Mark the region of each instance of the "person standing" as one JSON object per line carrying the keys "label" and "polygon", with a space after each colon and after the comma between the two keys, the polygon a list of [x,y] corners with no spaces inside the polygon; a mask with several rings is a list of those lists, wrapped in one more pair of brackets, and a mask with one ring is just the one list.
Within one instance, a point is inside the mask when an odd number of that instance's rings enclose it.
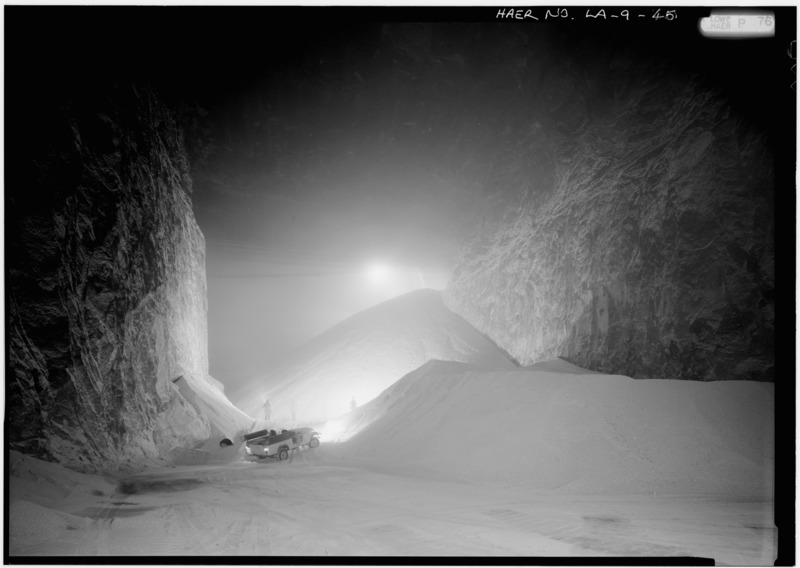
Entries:
{"label": "person standing", "polygon": [[265,403],[263,407],[264,411],[264,418],[267,423],[270,419],[271,413],[271,405],[269,399],[266,399]]}

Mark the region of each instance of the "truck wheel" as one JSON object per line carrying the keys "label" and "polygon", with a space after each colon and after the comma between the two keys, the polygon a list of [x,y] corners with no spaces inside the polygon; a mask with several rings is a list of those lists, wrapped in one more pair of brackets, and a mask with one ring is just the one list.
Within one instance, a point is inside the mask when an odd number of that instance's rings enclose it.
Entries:
{"label": "truck wheel", "polygon": [[312,438],[309,442],[309,447],[311,448],[315,448],[319,446],[319,442],[320,443],[318,438]]}
{"label": "truck wheel", "polygon": [[288,450],[285,448],[281,448],[279,451],[278,456],[279,460],[286,460],[288,457]]}

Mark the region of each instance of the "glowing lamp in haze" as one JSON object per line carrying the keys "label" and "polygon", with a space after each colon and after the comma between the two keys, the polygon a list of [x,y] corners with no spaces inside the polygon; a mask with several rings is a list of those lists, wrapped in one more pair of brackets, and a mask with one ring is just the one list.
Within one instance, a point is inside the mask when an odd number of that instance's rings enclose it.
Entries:
{"label": "glowing lamp in haze", "polygon": [[373,263],[367,267],[365,274],[369,281],[376,284],[386,283],[392,277],[392,269],[388,265],[381,263]]}
{"label": "glowing lamp in haze", "polygon": [[321,427],[322,434],[326,441],[336,442],[340,441],[340,439],[345,430],[345,426],[341,420],[334,419],[327,422]]}

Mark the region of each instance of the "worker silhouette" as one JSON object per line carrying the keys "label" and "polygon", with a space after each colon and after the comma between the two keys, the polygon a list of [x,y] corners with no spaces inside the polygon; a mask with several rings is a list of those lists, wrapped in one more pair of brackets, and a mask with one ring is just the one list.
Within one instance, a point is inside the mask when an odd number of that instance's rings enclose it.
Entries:
{"label": "worker silhouette", "polygon": [[264,418],[267,422],[268,421],[270,420],[271,412],[271,405],[269,399],[266,399],[265,403],[263,407],[264,411]]}

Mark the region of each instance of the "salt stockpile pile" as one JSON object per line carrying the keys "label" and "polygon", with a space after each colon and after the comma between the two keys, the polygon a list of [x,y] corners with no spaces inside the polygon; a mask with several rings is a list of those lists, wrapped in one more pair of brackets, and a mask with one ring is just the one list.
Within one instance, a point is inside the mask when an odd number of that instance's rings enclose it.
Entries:
{"label": "salt stockpile pile", "polygon": [[[167,457],[170,463],[177,465],[194,465],[217,462],[228,462],[240,457],[241,445],[244,439],[243,434],[253,429],[256,421],[232,404],[225,395],[223,385],[208,375],[204,382],[190,374],[185,374],[173,382],[182,396],[194,409],[199,417],[209,423],[210,435],[208,439],[199,442],[192,448],[174,448]],[[227,439],[231,445],[219,443]]]}
{"label": "salt stockpile pile", "polygon": [[302,426],[340,416],[350,410],[352,402],[361,405],[377,396],[398,379],[432,359],[438,359],[480,364],[489,367],[512,369],[517,367],[503,352],[460,317],[444,307],[440,292],[432,290],[417,290],[366,310],[334,326],[313,339],[268,372],[231,396],[231,400],[250,415],[259,418],[264,416],[263,406],[266,399],[270,401],[272,422],[281,427]]}
{"label": "salt stockpile pile", "polygon": [[626,377],[588,372],[559,360],[514,370],[488,370],[459,363],[432,361],[397,382],[374,401],[336,421],[344,439],[352,435],[338,450],[340,458],[355,463],[421,475],[470,481],[498,481],[524,484],[533,489],[573,494],[681,494],[730,495],[772,498],[774,467],[774,397],[772,384],[746,381],[704,382],[669,380],[636,380]]}
{"label": "salt stockpile pile", "polygon": [[[9,552],[14,556],[247,556],[478,556],[703,557],[728,565],[765,565],[774,563],[777,534],[772,515],[773,434],[770,416],[774,407],[772,384],[749,382],[706,383],[668,380],[652,381],[592,373],[560,361],[549,361],[518,370],[498,370],[465,363],[432,361],[393,384],[376,399],[339,418],[344,443],[326,442],[284,462],[256,463],[235,459],[239,444],[227,448],[233,458],[226,464],[211,452],[207,463],[150,468],[111,476],[88,475],[11,451],[9,457]],[[214,401],[225,399],[220,390],[210,389],[204,403],[213,405],[217,416],[227,415]]]}
{"label": "salt stockpile pile", "polygon": [[[109,519],[112,515],[112,510],[124,500],[117,477],[80,473],[58,464],[40,460],[12,450],[9,454],[8,472],[9,502],[9,546],[12,554],[43,554],[40,543],[62,543],[61,553],[67,555],[75,543],[75,537],[98,523],[97,519]],[[203,422],[207,424],[211,433],[210,438],[198,442],[194,447],[174,448],[160,463],[153,460],[143,461],[138,468],[126,463],[123,472],[144,471],[157,465],[187,466],[231,464],[243,456],[242,449],[243,433],[253,428],[254,420],[235,407],[225,396],[222,385],[212,377],[207,376],[205,381],[187,372],[172,383],[193,409]],[[231,441],[231,445],[220,445],[220,441],[226,438]],[[142,512],[134,507],[127,507],[132,514]]]}
{"label": "salt stockpile pile", "polygon": [[99,496],[109,496],[115,492],[115,483],[100,476],[79,473],[55,463],[45,462],[11,450],[8,455],[9,518],[8,531],[10,550],[12,554],[19,550],[20,543],[31,544],[31,553],[37,554],[35,546],[38,540],[44,540],[50,535],[65,532],[74,537],[75,531],[87,527],[92,522],[82,511],[96,502]]}

